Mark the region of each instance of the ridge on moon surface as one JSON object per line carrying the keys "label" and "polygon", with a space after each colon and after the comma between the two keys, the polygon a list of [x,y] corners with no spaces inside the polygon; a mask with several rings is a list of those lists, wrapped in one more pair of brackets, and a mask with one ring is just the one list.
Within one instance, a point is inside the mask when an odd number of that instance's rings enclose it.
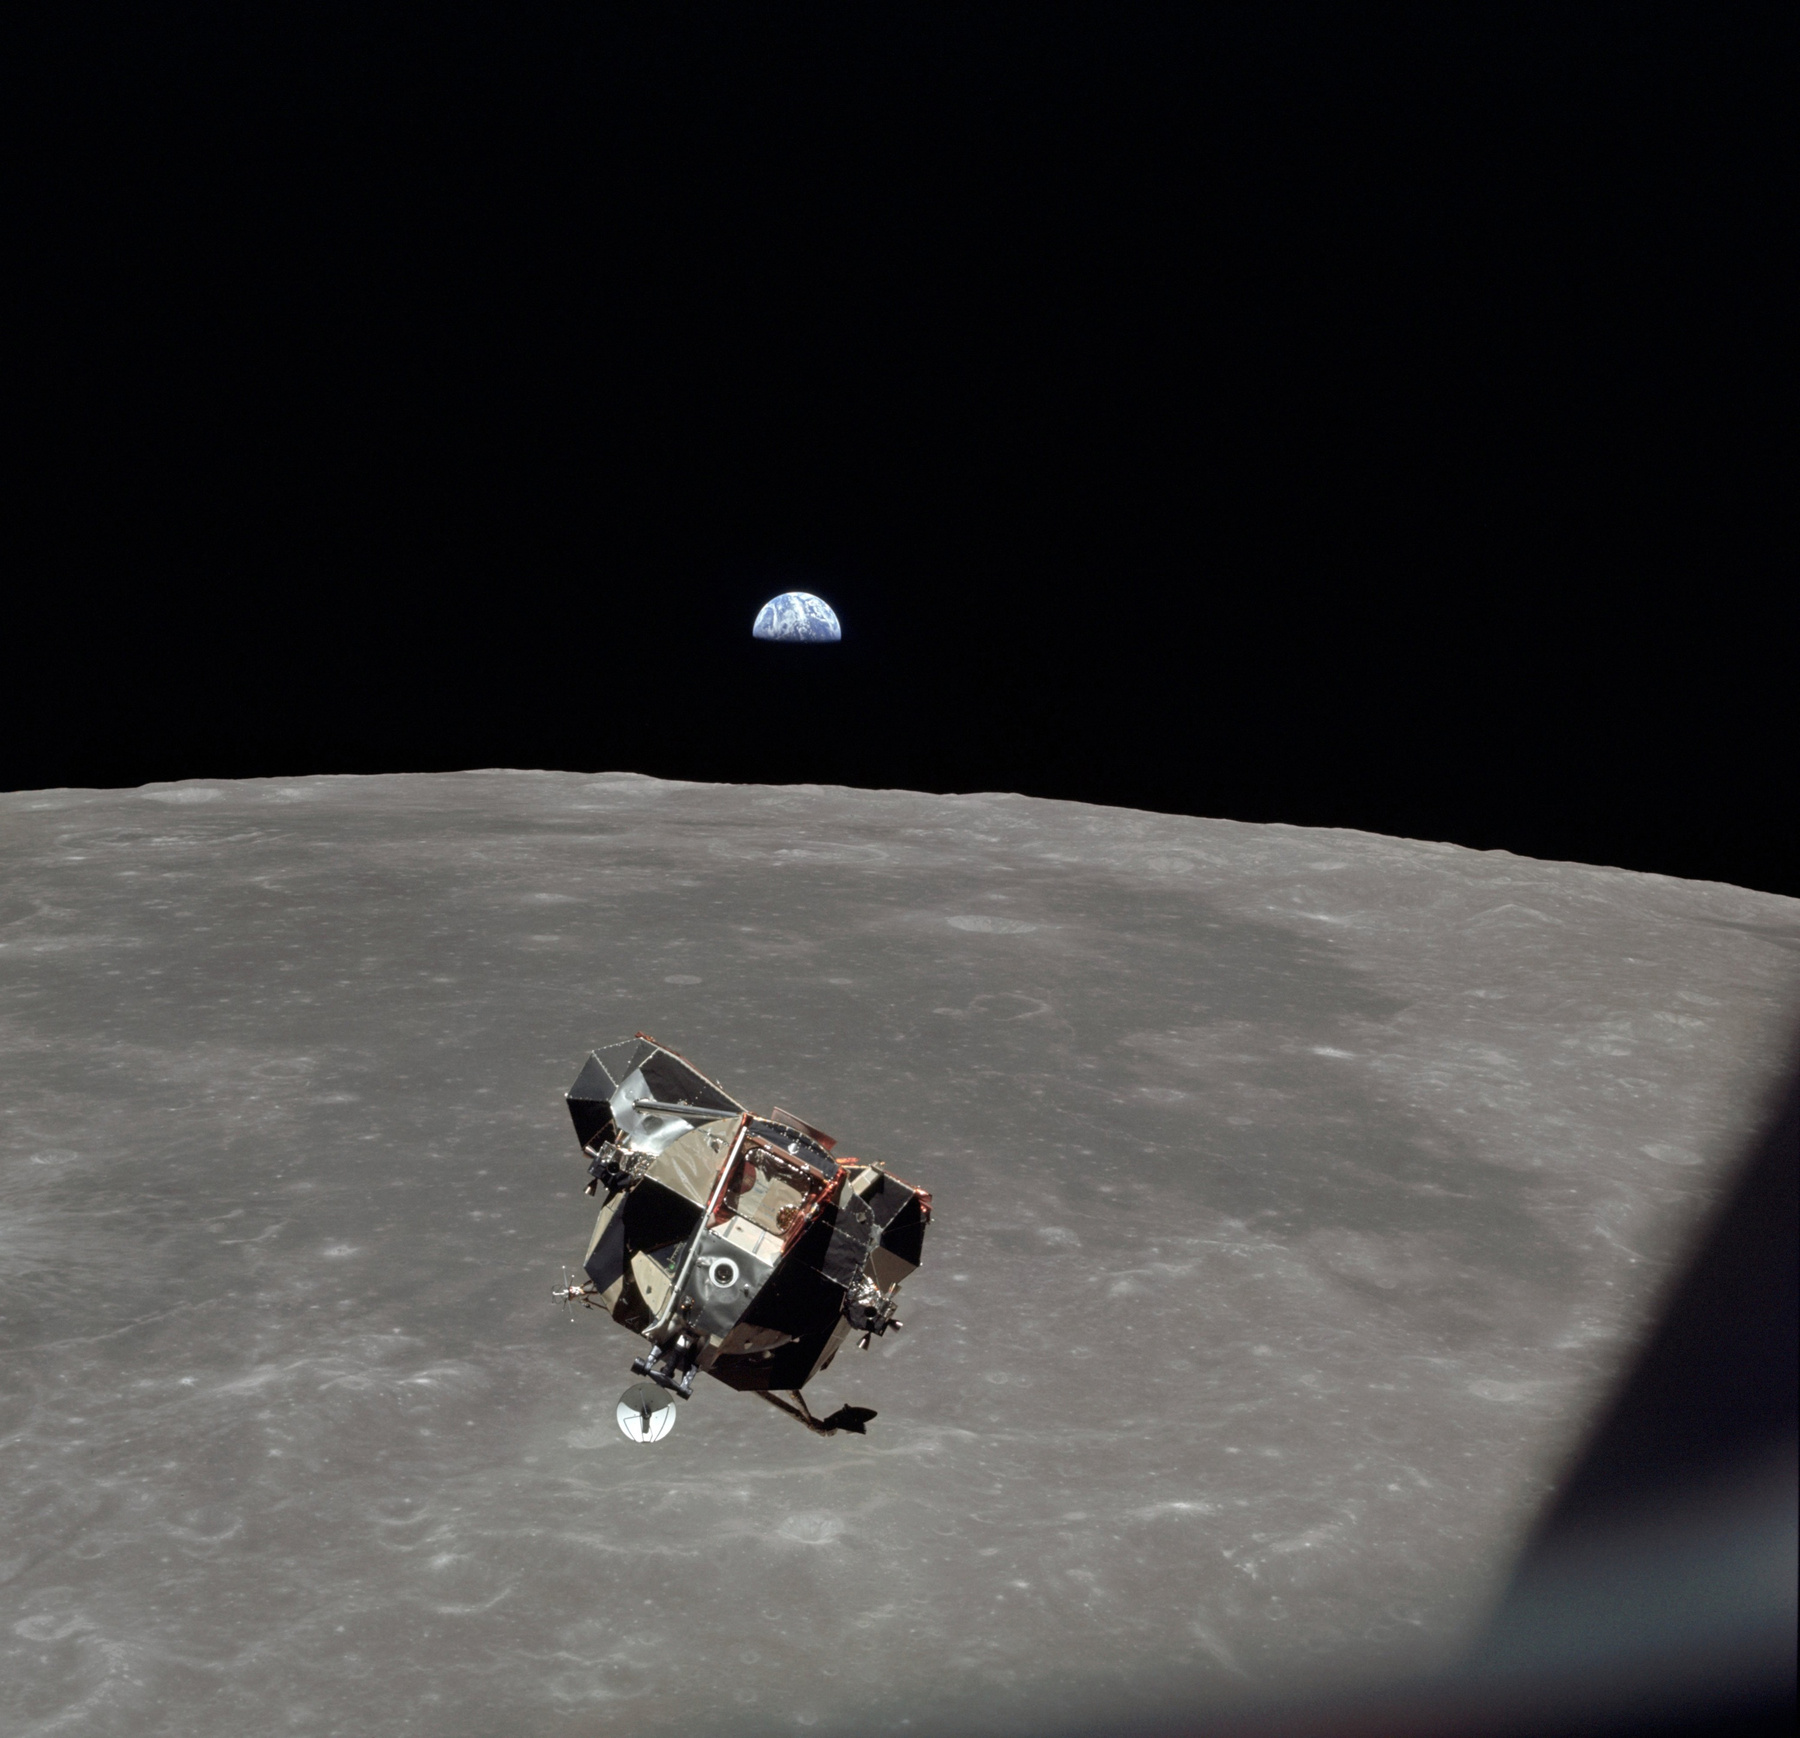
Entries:
{"label": "ridge on moon surface", "polygon": [[[589,1731],[597,1715],[649,1732],[893,1723],[1025,1733],[1346,1666],[1403,1669],[1450,1658],[1482,1619],[1527,1526],[1741,1152],[1800,1011],[1800,902],[1723,886],[1350,833],[1166,816],[1023,798],[692,784],[629,776],[496,772],[0,793],[0,1247],[8,1378],[0,1459],[7,1732],[234,1738],[272,1705],[309,1729],[426,1735]],[[908,1282],[907,1334],[832,1365],[814,1405],[879,1410],[866,1435],[809,1436],[758,1408],[695,1409],[652,1451],[620,1432],[615,1352],[545,1298],[591,1210],[561,1094],[589,1044],[633,1027],[668,1035],[759,1102],[797,1104],[933,1186],[933,1261]],[[663,1695],[667,1635],[730,1666]]]}
{"label": "ridge on moon surface", "polygon": [[772,598],[762,606],[753,624],[753,637],[760,640],[793,643],[828,643],[840,641],[842,637],[840,621],[832,607],[813,594],[803,591],[791,591]]}

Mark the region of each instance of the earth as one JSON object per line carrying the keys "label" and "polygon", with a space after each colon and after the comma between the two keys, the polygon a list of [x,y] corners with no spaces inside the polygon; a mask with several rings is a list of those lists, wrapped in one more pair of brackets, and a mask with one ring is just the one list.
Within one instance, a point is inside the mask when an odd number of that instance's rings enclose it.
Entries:
{"label": "earth", "polygon": [[762,640],[802,643],[823,643],[840,641],[842,636],[839,620],[832,607],[813,594],[801,591],[791,591],[770,599],[758,613],[753,628],[753,637]]}

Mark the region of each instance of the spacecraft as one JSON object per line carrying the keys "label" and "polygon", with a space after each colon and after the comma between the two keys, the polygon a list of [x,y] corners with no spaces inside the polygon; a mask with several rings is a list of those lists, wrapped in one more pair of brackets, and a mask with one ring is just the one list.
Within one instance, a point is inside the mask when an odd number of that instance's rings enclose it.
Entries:
{"label": "spacecraft", "polygon": [[676,1400],[690,1398],[697,1372],[763,1398],[817,1432],[862,1431],[873,1411],[848,1405],[817,1419],[800,1393],[854,1333],[862,1346],[903,1325],[895,1314],[898,1287],[920,1262],[932,1198],[875,1163],[834,1155],[835,1139],[788,1111],[755,1114],[673,1051],[642,1033],[592,1052],[566,1096],[577,1137],[589,1162],[588,1195],[605,1192],[580,1275],[555,1293],[568,1304],[603,1309],[649,1344],[631,1368],[641,1378],[617,1404],[619,1428],[634,1441],[658,1441],[673,1426]]}

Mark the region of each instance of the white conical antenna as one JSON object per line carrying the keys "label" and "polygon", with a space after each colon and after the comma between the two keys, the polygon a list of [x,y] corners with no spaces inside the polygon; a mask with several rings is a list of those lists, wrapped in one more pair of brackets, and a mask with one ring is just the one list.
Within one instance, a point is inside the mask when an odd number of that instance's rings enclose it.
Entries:
{"label": "white conical antenna", "polygon": [[644,1381],[635,1384],[624,1392],[617,1405],[616,1418],[622,1433],[633,1442],[650,1443],[662,1440],[673,1427],[676,1415],[676,1398],[655,1383]]}

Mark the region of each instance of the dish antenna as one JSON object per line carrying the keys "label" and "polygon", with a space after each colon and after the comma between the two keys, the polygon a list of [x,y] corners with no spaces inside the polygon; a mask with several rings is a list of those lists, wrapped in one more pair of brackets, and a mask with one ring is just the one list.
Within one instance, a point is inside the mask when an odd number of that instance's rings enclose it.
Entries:
{"label": "dish antenna", "polygon": [[672,1394],[653,1382],[638,1382],[625,1391],[618,1402],[616,1417],[621,1432],[633,1442],[652,1443],[664,1438],[674,1426],[677,1402]]}

